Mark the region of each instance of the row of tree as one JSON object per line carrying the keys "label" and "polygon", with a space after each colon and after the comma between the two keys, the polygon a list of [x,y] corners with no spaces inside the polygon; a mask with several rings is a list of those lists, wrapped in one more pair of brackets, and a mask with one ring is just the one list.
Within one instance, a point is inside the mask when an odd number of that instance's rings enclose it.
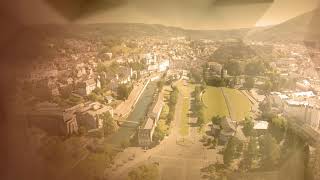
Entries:
{"label": "row of tree", "polygon": [[179,94],[179,91],[177,87],[176,86],[172,86],[172,92],[171,90],[168,104],[169,108],[169,112],[167,116],[167,124],[168,124],[173,120],[175,112],[175,107],[177,103]]}
{"label": "row of tree", "polygon": [[200,127],[201,127],[205,124],[204,113],[203,111],[204,107],[203,103],[201,99],[201,92],[206,88],[203,86],[196,86],[194,92],[193,91],[194,97],[193,112],[194,114],[197,118],[197,122]]}

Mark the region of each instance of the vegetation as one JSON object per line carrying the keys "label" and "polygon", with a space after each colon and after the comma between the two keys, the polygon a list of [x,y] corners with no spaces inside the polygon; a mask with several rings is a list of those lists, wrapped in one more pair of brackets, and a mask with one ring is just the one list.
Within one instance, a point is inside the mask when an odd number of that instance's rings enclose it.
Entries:
{"label": "vegetation", "polygon": [[168,106],[169,104],[169,112],[167,118],[168,124],[173,120],[175,111],[175,108],[178,98],[179,91],[177,87],[173,86],[172,89],[173,89],[170,94],[169,101]]}
{"label": "vegetation", "polygon": [[244,171],[248,171],[252,169],[254,164],[254,161],[258,159],[259,153],[258,145],[258,141],[253,137],[254,138],[250,138],[250,140],[248,144],[247,148],[244,152],[243,154],[243,158],[240,163],[240,169]]}
{"label": "vegetation", "polygon": [[241,67],[239,61],[238,61],[232,60],[234,61],[227,61],[224,65],[224,69],[226,69],[228,73],[229,74],[233,76],[237,76],[241,75],[242,72]]}
{"label": "vegetation", "polygon": [[255,82],[254,78],[249,76],[250,77],[246,77],[245,79],[245,83],[243,84],[244,88],[248,89],[249,90],[253,88],[255,83]]}
{"label": "vegetation", "polygon": [[103,121],[103,128],[104,136],[108,136],[108,135],[112,134],[117,131],[119,127],[118,126],[115,120],[114,120],[109,112],[106,112],[99,116]]}
{"label": "vegetation", "polygon": [[265,73],[266,69],[266,64],[261,61],[252,61],[248,63],[247,63],[245,67],[245,71],[244,69],[245,74],[251,76],[255,76],[260,75]]}
{"label": "vegetation", "polygon": [[158,164],[154,163],[152,164],[145,164],[138,167],[134,169],[128,173],[128,179],[131,180],[157,180],[159,176],[159,173]]}
{"label": "vegetation", "polygon": [[233,118],[238,121],[243,121],[249,114],[251,110],[251,103],[248,98],[244,95],[238,90],[234,89],[224,88],[223,89],[225,95],[228,99],[230,107],[232,111],[229,113],[232,113]]}
{"label": "vegetation", "polygon": [[193,68],[190,70],[191,79],[192,78],[196,83],[200,83],[202,81],[202,77],[201,74],[197,69]]}
{"label": "vegetation", "polygon": [[273,138],[271,134],[267,133],[267,134],[262,136],[259,138],[259,142],[261,157],[261,166],[265,169],[271,169],[275,167],[278,163],[280,158],[280,147],[277,142],[275,138]]}
{"label": "vegetation", "polygon": [[223,117],[222,117],[218,115],[217,115],[215,116],[214,116],[211,118],[212,124],[219,125],[220,125],[222,120],[223,120]]}
{"label": "vegetation", "polygon": [[205,123],[204,114],[203,110],[204,106],[200,96],[201,92],[202,91],[200,86],[196,86],[194,92],[194,102],[193,111],[197,118],[197,122],[200,127],[202,127]]}
{"label": "vegetation", "polygon": [[202,97],[203,102],[204,106],[204,118],[208,120],[210,120],[213,116],[217,116],[218,115],[222,117],[224,116],[228,116],[229,114],[227,106],[223,95],[220,89],[215,87],[209,86],[205,89],[205,91]]}
{"label": "vegetation", "polygon": [[117,92],[118,98],[122,100],[126,100],[129,96],[130,92],[131,92],[132,88],[130,88],[126,85],[122,84],[118,86]]}
{"label": "vegetation", "polygon": [[269,131],[278,142],[279,142],[283,139],[285,132],[287,128],[287,122],[285,118],[284,117],[280,117],[276,116],[277,117],[273,117],[270,122],[269,127]]}
{"label": "vegetation", "polygon": [[246,137],[248,137],[252,135],[253,131],[254,123],[252,119],[247,117],[246,117],[244,122],[243,125],[243,132]]}
{"label": "vegetation", "polygon": [[236,138],[235,137],[231,137],[233,138],[230,138],[223,153],[223,160],[225,165],[229,165],[234,159],[239,157],[243,148],[243,143]]}
{"label": "vegetation", "polygon": [[154,133],[153,138],[156,142],[162,141],[163,140],[165,136],[169,134],[169,127],[164,120],[160,119],[158,122],[157,126]]}

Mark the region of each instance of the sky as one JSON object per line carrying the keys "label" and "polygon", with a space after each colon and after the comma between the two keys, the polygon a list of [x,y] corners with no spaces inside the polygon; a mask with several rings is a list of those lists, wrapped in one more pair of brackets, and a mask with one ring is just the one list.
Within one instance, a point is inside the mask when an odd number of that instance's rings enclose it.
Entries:
{"label": "sky", "polygon": [[241,4],[233,3],[233,5],[216,5],[213,0],[133,0],[129,0],[127,4],[105,11],[98,12],[84,17],[76,22],[79,23],[108,22],[132,22],[156,24],[161,24],[182,27],[188,29],[220,29],[241,28],[257,26],[264,26],[277,24],[304,13],[313,10],[317,5],[318,0],[276,0],[272,3],[259,3]]}
{"label": "sky", "polygon": [[[28,1],[16,0],[11,0],[17,2],[13,8],[17,12],[22,21],[28,23],[89,23],[123,22],[136,23],[161,24],[169,26],[176,26],[188,29],[200,29],[204,30],[213,29],[231,29],[272,25],[280,23],[294,17],[312,10],[317,7],[318,0],[276,0],[272,3],[249,3],[245,4],[233,3],[230,5],[217,5],[214,0],[106,0],[84,1],[87,2],[99,2],[94,5],[90,4],[83,4],[75,6],[68,6],[67,11],[74,13],[71,19],[53,3],[60,0],[32,0]],[[244,0],[231,0],[235,2]],[[222,1],[231,1],[229,0],[219,0]],[[82,8],[80,12],[78,8]],[[79,2],[84,0],[74,1]]]}

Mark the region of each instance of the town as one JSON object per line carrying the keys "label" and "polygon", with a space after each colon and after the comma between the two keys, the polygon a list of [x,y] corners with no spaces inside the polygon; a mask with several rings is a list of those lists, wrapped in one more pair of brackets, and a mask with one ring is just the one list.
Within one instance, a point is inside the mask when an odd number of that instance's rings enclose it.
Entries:
{"label": "town", "polygon": [[[184,36],[168,37],[147,36],[129,39],[100,39],[95,41],[77,38],[47,39],[45,46],[53,53],[51,57],[40,57],[32,62],[31,68],[19,81],[18,103],[23,106],[23,117],[26,118],[27,135],[34,144],[34,150],[47,165],[46,172],[59,179],[179,179],[254,179],[262,175],[266,179],[311,177],[316,160],[318,137],[320,133],[320,80],[318,63],[311,60],[320,55],[320,51],[313,46],[307,47],[303,44],[295,43],[274,43],[247,41],[236,39],[229,39],[217,41],[208,39],[194,39]],[[50,58],[50,61],[42,61],[43,58]]]}

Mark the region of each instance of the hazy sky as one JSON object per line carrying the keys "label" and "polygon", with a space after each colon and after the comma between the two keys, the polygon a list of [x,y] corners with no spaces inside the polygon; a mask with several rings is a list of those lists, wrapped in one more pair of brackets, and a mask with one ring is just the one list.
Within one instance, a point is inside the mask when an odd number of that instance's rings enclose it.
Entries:
{"label": "hazy sky", "polygon": [[[108,2],[111,6],[107,5],[105,6],[98,4],[99,11],[90,11],[90,13],[79,17],[79,19],[75,18],[74,21],[68,21],[60,14],[43,0],[32,0],[28,1],[16,0],[11,0],[19,3],[13,7],[15,11],[20,13],[20,17],[24,21],[34,23],[67,23],[71,22],[80,23],[126,22],[160,24],[175,26],[191,29],[223,29],[270,25],[279,23],[303,13],[310,11],[316,7],[319,0],[276,0],[272,3],[258,4],[253,3],[245,5],[238,4],[223,6],[214,4],[215,0],[101,0],[101,2]],[[224,2],[229,0],[220,0]]]}
{"label": "hazy sky", "polygon": [[235,28],[270,25],[279,23],[303,13],[310,11],[316,7],[318,0],[276,0],[272,3],[259,4],[255,3],[243,5],[239,4],[223,6],[219,6],[215,5],[213,0],[133,0],[129,0],[127,4],[107,11],[102,11],[88,16],[78,21],[80,23],[105,22],[135,22],[161,24],[176,26],[192,29],[216,29]]}

